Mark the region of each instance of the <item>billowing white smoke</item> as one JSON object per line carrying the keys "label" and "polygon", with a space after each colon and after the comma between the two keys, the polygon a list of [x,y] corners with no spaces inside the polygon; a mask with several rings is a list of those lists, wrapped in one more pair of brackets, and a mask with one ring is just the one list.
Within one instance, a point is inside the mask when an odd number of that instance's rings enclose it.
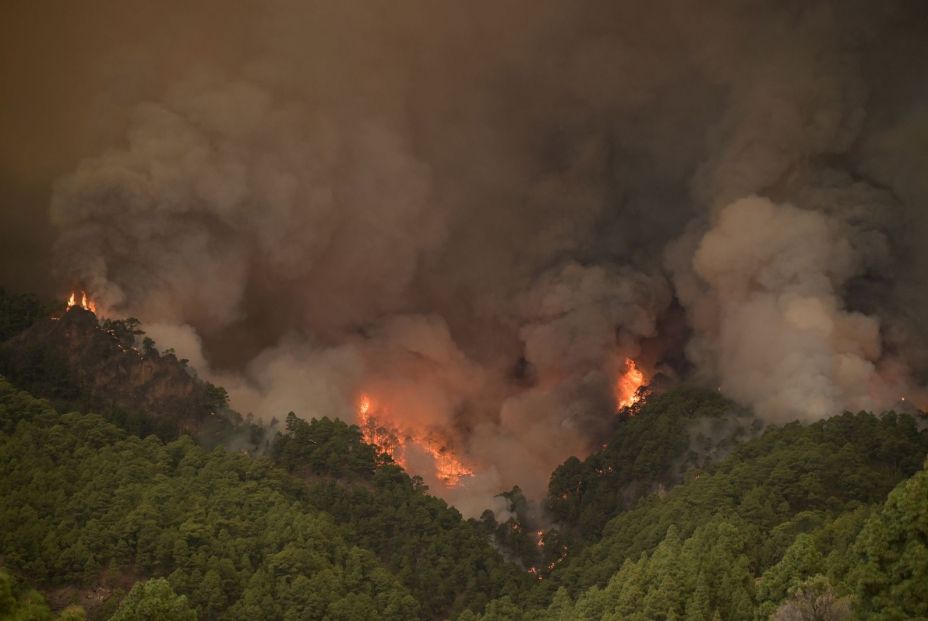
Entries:
{"label": "billowing white smoke", "polygon": [[876,409],[893,403],[876,367],[881,355],[880,323],[874,318],[843,309],[842,288],[862,268],[847,238],[847,228],[818,212],[807,211],[787,204],[778,205],[762,197],[746,197],[719,210],[714,224],[700,240],[693,259],[695,271],[709,287],[699,294],[709,298],[690,301],[695,307],[714,309],[690,344],[689,353],[702,369],[715,369],[723,392],[739,401],[754,406],[759,415],[772,420],[817,419],[844,410]]}
{"label": "billowing white smoke", "polygon": [[[918,393],[898,349],[910,358],[914,343],[902,344],[913,323],[893,304],[902,288],[889,279],[907,280],[906,276],[892,273],[892,264],[899,260],[887,239],[899,239],[898,220],[902,207],[892,194],[847,171],[837,155],[868,158],[855,144],[867,130],[868,90],[858,45],[872,35],[871,26],[852,11],[844,23],[830,3],[807,3],[797,23],[772,25],[758,40],[759,55],[747,61],[744,78],[736,81],[724,116],[710,134],[714,146],[692,180],[695,193],[708,207],[705,217],[690,222],[684,235],[669,244],[665,254],[679,300],[685,307],[694,334],[686,352],[702,377],[769,420],[816,419],[848,409],[884,409],[897,403],[901,395]],[[868,312],[849,310],[863,304]],[[793,44],[781,44],[787,33]]]}

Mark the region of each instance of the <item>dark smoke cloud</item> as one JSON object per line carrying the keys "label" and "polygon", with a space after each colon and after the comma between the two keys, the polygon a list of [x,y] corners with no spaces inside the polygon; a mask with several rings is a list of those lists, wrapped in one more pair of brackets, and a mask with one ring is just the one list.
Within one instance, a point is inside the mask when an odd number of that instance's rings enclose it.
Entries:
{"label": "dark smoke cloud", "polygon": [[236,407],[269,419],[287,412],[352,419],[359,392],[369,391],[405,424],[426,430],[478,467],[475,478],[447,495],[468,512],[478,512],[499,489],[517,483],[538,496],[554,464],[588,450],[611,416],[613,382],[628,355],[660,363],[661,347],[680,339],[659,334],[683,304],[690,332],[686,352],[697,376],[772,420],[813,419],[847,408],[885,408],[903,394],[917,396],[928,366],[924,325],[926,157],[925,10],[918,2],[789,2],[664,0],[652,3],[503,1],[446,5],[412,0],[399,4],[282,2],[150,9],[147,18],[168,22],[175,41],[133,37],[142,19],[105,4],[82,37],[113,31],[112,43],[92,59],[102,75],[75,89],[112,113],[93,131],[61,139],[70,148],[50,201],[61,280],[86,285],[109,312],[141,317],[156,340],[185,354],[206,375],[229,386]]}

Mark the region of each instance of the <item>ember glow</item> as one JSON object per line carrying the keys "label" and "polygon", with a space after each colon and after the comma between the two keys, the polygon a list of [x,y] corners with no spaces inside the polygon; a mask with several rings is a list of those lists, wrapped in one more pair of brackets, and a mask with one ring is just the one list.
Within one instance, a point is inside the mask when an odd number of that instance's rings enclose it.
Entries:
{"label": "ember glow", "polygon": [[641,398],[637,391],[645,383],[645,377],[643,372],[639,368],[633,359],[626,358],[624,364],[624,371],[617,379],[615,385],[615,394],[617,409],[627,408],[638,402]]}
{"label": "ember glow", "polygon": [[450,488],[457,487],[463,478],[473,476],[473,470],[464,464],[447,445],[447,443],[433,432],[422,433],[414,430],[402,429],[391,420],[389,409],[375,402],[366,394],[362,394],[358,400],[356,409],[357,419],[364,441],[375,446],[382,452],[388,455],[401,467],[408,470],[407,445],[410,443],[431,457],[434,465],[435,476],[445,485]]}
{"label": "ember glow", "polygon": [[75,306],[78,306],[83,309],[91,312],[96,313],[96,303],[88,297],[85,291],[81,291],[80,301],[78,303],[76,291],[72,291],[67,301],[67,308],[69,309]]}

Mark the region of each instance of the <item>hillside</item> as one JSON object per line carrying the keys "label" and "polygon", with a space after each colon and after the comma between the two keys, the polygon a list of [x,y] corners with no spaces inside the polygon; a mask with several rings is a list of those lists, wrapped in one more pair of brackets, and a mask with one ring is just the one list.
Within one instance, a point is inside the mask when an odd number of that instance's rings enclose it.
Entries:
{"label": "hillside", "polygon": [[691,474],[691,470],[706,466],[724,457],[742,442],[760,433],[764,423],[715,391],[684,385],[660,394],[647,393],[643,401],[620,413],[616,430],[602,449],[582,459],[570,458],[552,473],[545,505],[552,517],[571,541],[580,544],[598,539],[607,521],[621,511],[631,508],[641,497],[669,489]]}
{"label": "hillside", "polygon": [[[437,619],[504,593],[517,597],[531,579],[507,563],[452,509],[431,496],[395,466],[379,459],[371,446],[361,444],[359,430],[329,420],[302,423],[288,447],[299,444],[303,430],[329,451],[323,467],[316,467],[311,456],[284,449],[288,466],[305,462],[304,478],[293,477],[271,462],[220,449],[205,451],[187,437],[166,444],[152,436],[143,439],[131,436],[93,414],[60,414],[44,403],[0,381],[0,494],[5,500],[0,516],[0,547],[4,564],[44,590],[87,606],[92,618],[105,618],[134,580],[165,575],[174,590],[187,597],[202,618],[250,619],[319,618]],[[104,601],[95,603],[88,593],[105,593]]]}
{"label": "hillside", "polygon": [[[893,606],[916,610],[888,593],[902,592],[917,606],[919,565],[891,579],[901,556],[887,552],[893,546],[921,546],[926,516],[911,494],[923,494],[924,472],[901,484],[918,471],[928,450],[928,438],[908,415],[845,414],[813,425],[774,426],[703,468],[694,461],[679,485],[654,488],[629,506],[616,507],[601,536],[572,544],[567,558],[540,581],[499,557],[475,523],[469,523],[361,439],[359,430],[336,421],[289,419],[268,458],[257,459],[220,449],[205,451],[186,436],[170,443],[130,435],[95,415],[59,412],[3,381],[0,385],[0,491],[6,501],[0,514],[2,563],[27,583],[40,587],[55,608],[79,603],[93,620],[109,618],[125,593],[177,603],[200,619],[290,618],[347,619],[475,619],[491,620],[606,619],[611,610],[623,619],[761,619],[805,593],[877,614]],[[642,408],[635,425],[661,424],[694,406],[704,413],[722,405],[712,393],[672,391]],[[626,439],[618,433],[601,453],[616,456]],[[582,485],[587,489],[609,490],[598,478]],[[633,477],[670,472],[657,467],[635,472]],[[690,453],[667,459],[666,464],[683,464]],[[143,582],[163,575],[167,582]]]}
{"label": "hillside", "polygon": [[22,0],[4,2],[0,30],[0,621],[928,621],[928,6],[928,0],[470,0],[463,2],[357,0]]}
{"label": "hillside", "polygon": [[[156,609],[158,619],[385,619],[482,621],[653,620],[784,620],[815,607],[833,619],[910,619],[925,615],[927,500],[923,466],[928,449],[925,420],[904,414],[845,413],[810,424],[767,425],[713,391],[682,385],[651,395],[620,413],[608,442],[584,459],[570,458],[553,472],[540,513],[518,488],[502,493],[512,513],[500,523],[491,512],[469,522],[363,438],[359,428],[329,418],[305,421],[292,412],[260,458],[218,447],[205,422],[217,417],[233,432],[240,425],[222,401],[222,390],[203,382],[172,353],[160,354],[134,321],[98,321],[92,313],[77,308],[51,318],[45,305],[0,297],[8,337],[0,349],[17,385],[0,380],[0,619],[134,619]],[[29,385],[53,400],[41,400],[20,389]]]}
{"label": "hillside", "polygon": [[171,352],[159,352],[150,339],[145,339],[137,320],[100,320],[92,311],[76,306],[65,309],[46,310],[44,315],[26,313],[32,308],[10,303],[17,298],[0,293],[5,307],[0,311],[9,327],[7,340],[0,341],[0,372],[31,393],[50,400],[63,409],[94,410],[139,435],[154,433],[165,439],[172,439],[183,433],[201,437],[229,434],[242,418],[229,409],[224,390],[198,378],[195,371]]}
{"label": "hillside", "polygon": [[[775,613],[787,615],[776,619],[850,619],[854,608],[865,619],[922,619],[928,602],[923,586],[928,569],[925,535],[928,531],[924,468],[928,437],[912,417],[891,412],[878,417],[868,413],[847,413],[808,425],[794,424],[768,428],[762,436],[743,443],[729,457],[705,468],[693,468],[685,481],[668,492],[652,494],[609,520],[601,537],[562,564],[536,589],[532,603],[523,608],[506,599],[493,602],[481,621],[577,619],[700,619],[765,620]],[[833,616],[788,617],[804,606],[805,597]]]}

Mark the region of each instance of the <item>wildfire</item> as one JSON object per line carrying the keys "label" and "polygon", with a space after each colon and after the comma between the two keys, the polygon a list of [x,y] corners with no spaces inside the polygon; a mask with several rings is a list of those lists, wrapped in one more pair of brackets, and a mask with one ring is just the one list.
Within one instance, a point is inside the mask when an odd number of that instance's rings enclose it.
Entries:
{"label": "wildfire", "polygon": [[85,291],[81,291],[80,301],[78,303],[76,292],[72,291],[67,302],[67,308],[69,309],[75,306],[78,306],[83,309],[96,313],[96,303],[88,297]]}
{"label": "wildfire", "polygon": [[615,385],[615,393],[617,409],[629,408],[640,400],[640,396],[637,392],[640,387],[644,384],[645,378],[644,374],[638,367],[634,360],[630,358],[625,358],[625,370],[617,379]]}
{"label": "wildfire", "polygon": [[474,476],[473,470],[465,465],[451,450],[444,446],[436,446],[428,440],[424,442],[420,439],[414,438],[413,442],[418,445],[431,455],[435,463],[436,475],[443,482],[450,487],[454,487],[460,482],[462,478]]}
{"label": "wildfire", "polygon": [[[542,568],[534,566],[528,568],[528,572],[539,581],[544,579],[546,575],[554,571],[558,564],[565,560],[567,556],[567,550],[566,546],[561,545],[560,553],[558,557],[552,559]],[[543,553],[545,549],[544,530],[535,531],[536,545]]]}
{"label": "wildfire", "polygon": [[362,395],[358,402],[357,413],[358,424],[362,432],[362,437],[366,443],[374,445],[382,452],[388,455],[401,466],[405,467],[402,442],[399,437],[398,429],[385,427],[372,414],[373,405],[368,395]]}
{"label": "wildfire", "polygon": [[386,408],[376,406],[368,395],[362,394],[357,403],[357,419],[364,441],[375,446],[390,457],[403,468],[407,468],[406,451],[408,441],[432,457],[437,478],[449,487],[456,487],[463,478],[473,476],[473,470],[465,465],[442,441],[433,434],[422,434],[408,430],[404,431],[397,426],[383,421],[389,419],[389,414]]}

